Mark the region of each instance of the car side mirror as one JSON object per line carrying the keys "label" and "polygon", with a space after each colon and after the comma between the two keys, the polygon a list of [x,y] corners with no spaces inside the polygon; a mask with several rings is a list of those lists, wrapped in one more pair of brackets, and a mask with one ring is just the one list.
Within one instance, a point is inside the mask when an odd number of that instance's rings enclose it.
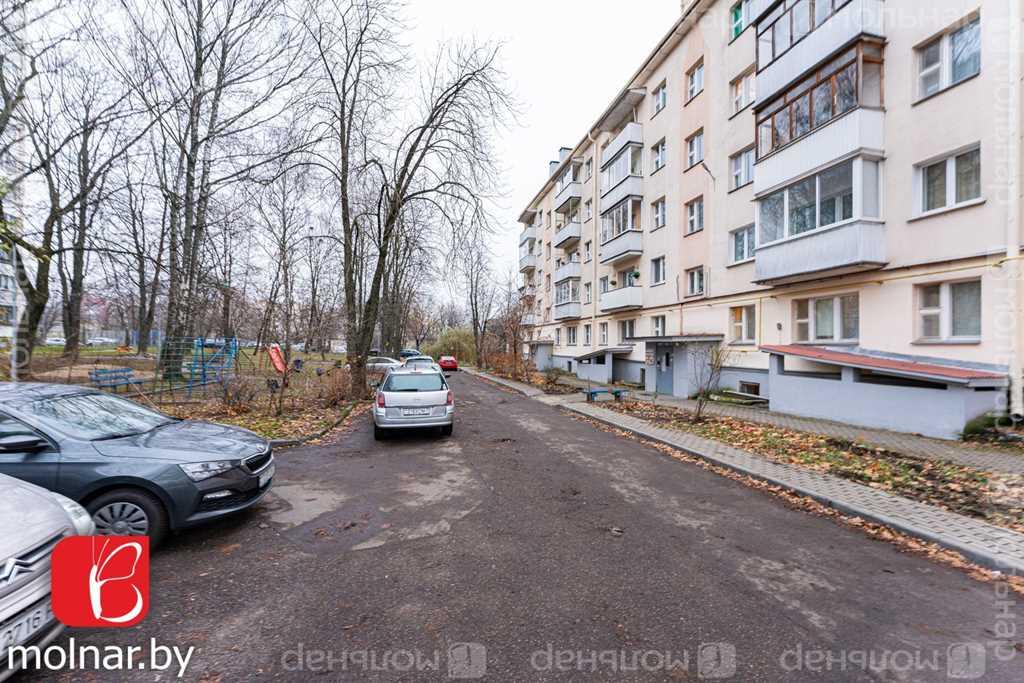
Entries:
{"label": "car side mirror", "polygon": [[30,434],[17,434],[0,437],[0,452],[4,453],[21,452],[32,452],[41,450],[49,446],[48,442],[38,436]]}

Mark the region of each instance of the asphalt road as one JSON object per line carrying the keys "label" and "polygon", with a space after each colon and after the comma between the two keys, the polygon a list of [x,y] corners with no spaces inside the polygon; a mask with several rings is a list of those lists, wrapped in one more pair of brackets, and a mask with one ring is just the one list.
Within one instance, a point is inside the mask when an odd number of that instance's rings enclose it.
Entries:
{"label": "asphalt road", "polygon": [[[1024,640],[1021,601],[952,569],[908,554],[830,521],[788,508],[779,500],[469,376],[452,377],[459,415],[452,439],[417,433],[376,444],[368,417],[331,443],[279,452],[275,493],[253,512],[173,539],[153,558],[153,606],[146,622],[130,630],[74,631],[77,643],[196,646],[185,680],[448,680],[450,674],[468,681],[484,672],[486,681],[603,680],[697,680],[732,675],[732,680],[956,680],[951,673],[986,681],[1024,681],[1024,652],[1005,662],[1006,644]],[[95,680],[174,681],[173,675],[147,672],[96,675]],[[64,679],[89,680],[79,672]]]}

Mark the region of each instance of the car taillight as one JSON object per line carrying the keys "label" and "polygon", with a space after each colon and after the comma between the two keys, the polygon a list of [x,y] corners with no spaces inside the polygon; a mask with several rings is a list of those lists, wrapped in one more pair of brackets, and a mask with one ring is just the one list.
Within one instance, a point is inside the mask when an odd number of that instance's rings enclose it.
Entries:
{"label": "car taillight", "polygon": [[449,390],[447,393],[447,402],[446,402],[448,406],[452,406],[454,405],[454,401],[452,392]]}
{"label": "car taillight", "polygon": [[377,395],[377,405],[380,409],[386,407],[385,398],[384,393],[380,392]]}

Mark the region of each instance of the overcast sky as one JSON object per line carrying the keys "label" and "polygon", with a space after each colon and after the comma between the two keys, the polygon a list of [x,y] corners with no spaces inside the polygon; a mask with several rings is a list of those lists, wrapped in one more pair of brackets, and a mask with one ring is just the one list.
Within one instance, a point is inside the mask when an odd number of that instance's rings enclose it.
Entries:
{"label": "overcast sky", "polygon": [[501,166],[506,169],[506,192],[503,199],[502,222],[493,247],[500,276],[518,259],[518,216],[547,178],[547,162],[556,158],[558,147],[575,145],[679,16],[680,0],[409,0],[407,11],[412,30],[411,47],[421,55],[428,53],[441,39],[472,35],[504,41],[501,61],[523,110],[518,127],[510,131],[498,145]]}

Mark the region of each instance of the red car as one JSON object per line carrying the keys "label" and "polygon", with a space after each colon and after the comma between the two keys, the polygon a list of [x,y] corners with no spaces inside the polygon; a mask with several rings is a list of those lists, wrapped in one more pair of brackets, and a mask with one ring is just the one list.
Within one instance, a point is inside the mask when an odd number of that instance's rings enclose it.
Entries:
{"label": "red car", "polygon": [[456,358],[452,356],[441,356],[438,363],[442,370],[447,371],[458,371],[458,364]]}

